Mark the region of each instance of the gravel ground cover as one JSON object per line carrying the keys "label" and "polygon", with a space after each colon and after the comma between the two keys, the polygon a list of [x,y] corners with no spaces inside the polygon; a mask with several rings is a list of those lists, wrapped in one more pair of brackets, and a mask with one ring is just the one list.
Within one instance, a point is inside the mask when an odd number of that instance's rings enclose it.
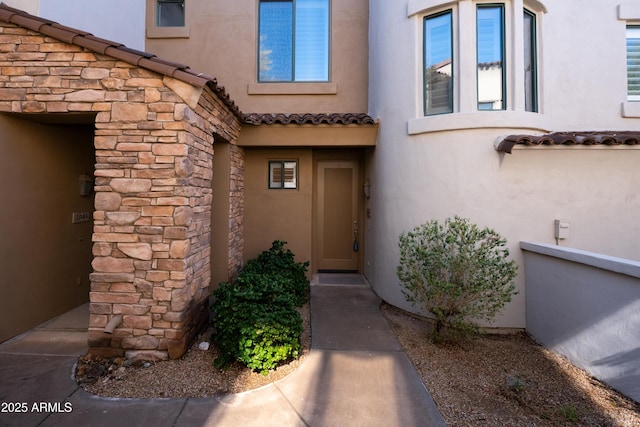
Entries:
{"label": "gravel ground cover", "polygon": [[228,370],[214,368],[213,362],[219,353],[213,344],[206,352],[198,348],[201,342],[208,342],[212,331],[207,329],[197,338],[192,346],[181,359],[156,362],[138,362],[129,366],[123,358],[104,359],[89,354],[79,359],[76,371],[76,379],[83,388],[93,394],[108,397],[137,398],[163,398],[206,397],[247,391],[267,385],[287,376],[303,363],[310,350],[311,340],[309,303],[298,309],[301,314],[304,330],[301,337],[302,347],[302,357],[269,372],[267,376],[252,371],[239,363],[235,363]]}
{"label": "gravel ground cover", "polygon": [[470,342],[453,345],[435,345],[429,342],[428,336],[431,325],[428,320],[410,315],[384,303],[381,309],[439,408],[449,426],[611,426],[640,427],[640,405],[616,392],[573,365],[564,358],[540,346],[524,333],[504,335],[483,335]]}
{"label": "gravel ground cover", "polygon": [[[541,347],[524,333],[505,335],[483,335],[470,342],[453,345],[434,345],[429,340],[430,322],[383,303],[381,310],[437,404],[449,426],[598,426],[640,427],[640,404],[626,398],[571,364],[565,359]],[[202,397],[241,392],[261,387],[285,377],[301,365],[309,351],[311,342],[309,304],[300,309],[304,321],[303,354],[301,358],[284,365],[264,376],[236,364],[227,370],[216,369],[213,365],[217,352],[214,346],[205,352],[197,347],[200,342],[208,340],[211,331],[205,331],[181,359],[154,363],[126,365],[124,360],[96,358],[88,355],[79,360],[76,378],[83,388],[97,395],[115,397],[157,398]]]}

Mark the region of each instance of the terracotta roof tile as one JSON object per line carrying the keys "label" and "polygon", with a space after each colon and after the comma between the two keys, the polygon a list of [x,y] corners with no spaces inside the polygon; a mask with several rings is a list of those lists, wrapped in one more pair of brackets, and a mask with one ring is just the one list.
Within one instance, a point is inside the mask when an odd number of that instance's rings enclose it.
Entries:
{"label": "terracotta roof tile", "polygon": [[593,132],[558,132],[541,135],[512,135],[500,138],[496,143],[496,151],[510,153],[515,145],[534,146],[547,145],[551,146],[568,145],[636,145],[640,144],[640,131],[595,131]]}
{"label": "terracotta roof tile", "polygon": [[173,77],[197,86],[204,86],[208,81],[206,77],[204,78],[195,73],[191,72],[187,69],[175,69],[172,75]]}
{"label": "terracotta roof tile", "polygon": [[[150,70],[157,72],[161,74],[170,76],[174,77],[174,74],[177,68],[174,66],[163,63],[155,60],[157,58],[146,58],[142,57],[137,61],[137,65]],[[199,86],[203,86],[201,83]]]}
{"label": "terracotta roof tile", "polygon": [[40,32],[48,36],[70,44],[73,43],[73,39],[79,34],[67,28],[63,28],[57,25],[42,25],[40,28]]}
{"label": "terracotta roof tile", "polygon": [[98,40],[93,39],[85,36],[81,37],[77,36],[73,38],[73,44],[104,55],[105,50],[109,47],[112,45],[108,45]]}
{"label": "terracotta roof tile", "polygon": [[276,114],[270,113],[262,114],[255,113],[244,115],[244,123],[247,124],[257,125],[266,124],[266,125],[277,124],[287,125],[291,124],[295,125],[310,124],[316,125],[321,124],[326,124],[335,125],[340,124],[345,125],[354,124],[359,125],[372,124],[376,124],[375,120],[366,114],[362,113],[354,114],[355,113],[309,114]]}
{"label": "terracotta roof tile", "polygon": [[94,36],[90,33],[62,25],[53,21],[38,17],[0,3],[0,21],[11,23],[35,31],[64,42],[76,45],[101,54],[105,54],[128,63],[178,79],[198,87],[206,86],[216,93],[235,116],[242,120],[244,115],[231,99],[222,86],[219,86],[215,78],[193,71],[186,65],[161,59],[150,53],[129,48],[120,43],[104,39]]}
{"label": "terracotta roof tile", "polygon": [[178,79],[198,87],[208,86],[236,116],[246,124],[256,125],[265,124],[312,124],[347,125],[354,124],[359,125],[376,124],[375,120],[366,114],[341,113],[325,114],[251,114],[243,115],[223,86],[220,86],[215,78],[192,70],[186,65],[159,58],[153,54],[129,48],[122,44],[114,41],[103,39],[84,31],[65,26],[49,20],[28,14],[18,9],[12,8],[0,3],[0,20],[30,29],[67,43],[76,45],[101,54],[105,54],[128,63],[168,76]]}
{"label": "terracotta roof tile", "polygon": [[86,36],[87,35],[91,35],[91,33],[81,30],[66,26],[56,22],[50,21],[48,21],[52,24],[49,26],[53,27],[71,32],[75,34],[80,35]]}

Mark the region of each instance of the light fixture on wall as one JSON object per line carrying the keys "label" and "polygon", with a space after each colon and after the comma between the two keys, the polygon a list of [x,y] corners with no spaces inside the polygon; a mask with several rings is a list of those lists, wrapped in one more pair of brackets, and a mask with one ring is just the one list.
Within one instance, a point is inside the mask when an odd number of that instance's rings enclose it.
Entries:
{"label": "light fixture on wall", "polygon": [[370,198],[370,182],[368,181],[366,181],[363,187],[365,197],[368,199]]}
{"label": "light fixture on wall", "polygon": [[87,174],[83,172],[78,178],[79,192],[80,196],[87,197],[85,196],[90,196],[93,188],[93,178]]}

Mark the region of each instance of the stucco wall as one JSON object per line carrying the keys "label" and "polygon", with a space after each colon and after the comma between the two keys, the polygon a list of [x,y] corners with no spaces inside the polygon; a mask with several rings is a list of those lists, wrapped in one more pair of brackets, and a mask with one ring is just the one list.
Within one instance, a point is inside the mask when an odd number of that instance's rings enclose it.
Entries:
{"label": "stucco wall", "polygon": [[640,337],[637,332],[640,328],[640,263],[588,252],[529,242],[521,242],[524,252],[527,286],[527,330],[541,343],[566,357],[578,366],[632,398],[640,402]]}
{"label": "stucco wall", "polygon": [[367,60],[368,2],[364,0],[344,0],[331,2],[330,83],[266,84],[257,84],[257,60],[258,2],[254,0],[227,1],[191,0],[185,4],[186,28],[182,30],[154,28],[155,0],[147,0],[147,31],[146,50],[160,56],[188,64],[193,68],[215,76],[244,112],[284,112],[297,113],[342,112],[365,112],[367,105]]}
{"label": "stucco wall", "polygon": [[7,5],[47,19],[55,21],[67,26],[87,31],[99,37],[120,42],[133,49],[144,50],[145,29],[145,0],[3,0]]}
{"label": "stucco wall", "polygon": [[38,15],[40,6],[40,0],[3,0],[3,3],[11,7],[17,8],[34,15]]}
{"label": "stucco wall", "polygon": [[[617,1],[603,1],[596,7],[586,7],[579,1],[545,1],[546,13],[539,13],[540,113],[524,113],[524,98],[514,93],[522,80],[517,74],[517,61],[523,59],[515,53],[522,37],[511,17],[507,22],[508,47],[507,64],[514,64],[507,75],[507,111],[475,112],[475,70],[473,61],[475,45],[474,2],[441,2],[435,1],[387,2],[371,0],[369,114],[381,120],[378,145],[370,162],[371,193],[365,266],[369,281],[382,297],[404,308],[411,308],[400,293],[396,271],[399,256],[397,244],[399,234],[429,219],[443,219],[457,214],[483,226],[491,226],[507,238],[512,255],[521,268],[517,283],[520,292],[493,326],[525,327],[525,306],[524,269],[518,243],[522,239],[554,243],[553,219],[571,220],[570,237],[560,244],[638,260],[640,235],[636,184],[640,178],[637,165],[640,160],[640,149],[616,147],[565,147],[561,149],[518,149],[511,155],[499,154],[492,146],[500,135],[570,130],[640,130],[640,120],[621,115],[621,105],[626,99],[625,21],[617,19]],[[459,5],[471,19],[456,29],[456,40],[463,39],[470,43],[453,46],[459,56],[454,107],[457,113],[423,118],[421,91],[422,18],[441,9],[437,4]],[[507,2],[507,13],[513,5],[522,8],[522,1]],[[525,6],[540,8],[540,2],[525,2]],[[578,27],[565,25],[569,21],[582,23]]]}
{"label": "stucco wall", "polygon": [[[245,216],[244,220],[245,240],[245,260],[251,259],[270,247],[274,240],[288,241],[287,247],[296,255],[296,261],[312,261],[312,220],[312,180],[313,158],[311,149],[245,149]],[[268,189],[268,160],[298,160],[298,189]]]}
{"label": "stucco wall", "polygon": [[80,197],[77,179],[83,171],[92,174],[94,165],[93,132],[91,127],[80,127],[45,125],[0,114],[0,159],[4,160],[0,169],[0,193],[3,197],[0,212],[0,274],[0,342],[87,301],[89,297],[89,277],[92,257],[91,248],[92,221],[72,224],[72,212],[87,212],[92,219],[93,197]]}

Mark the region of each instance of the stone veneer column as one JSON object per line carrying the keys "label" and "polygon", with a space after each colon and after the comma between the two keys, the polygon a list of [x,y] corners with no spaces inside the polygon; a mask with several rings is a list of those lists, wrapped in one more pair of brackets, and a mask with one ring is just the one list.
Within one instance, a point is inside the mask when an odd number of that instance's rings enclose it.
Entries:
{"label": "stone veneer column", "polygon": [[[161,359],[180,357],[207,318],[210,276],[210,221],[212,197],[211,190],[213,145],[212,118],[205,108],[195,105],[193,110],[181,100],[194,98],[194,87],[165,76],[163,84],[170,87],[154,86],[145,90],[145,103],[115,105],[111,114],[97,117],[96,146],[107,150],[97,150],[96,175],[100,177],[97,183],[93,266],[96,272],[92,276],[90,346],[93,352],[111,355],[125,353],[126,357],[142,359]],[[111,337],[101,330],[114,315],[123,315],[123,321]]]}
{"label": "stone veneer column", "polygon": [[[0,23],[0,111],[12,113],[81,113],[95,115],[96,185],[90,304],[89,346],[92,353],[158,360],[181,356],[206,319],[210,279],[211,195],[213,133],[221,134],[234,143],[240,131],[240,121],[208,87],[198,87],[71,44],[64,43],[12,24]],[[235,248],[233,265],[240,265],[242,257],[242,189],[235,208]],[[120,315],[122,320],[111,334],[105,332],[105,326]],[[234,182],[242,183],[242,169],[239,165]]]}
{"label": "stone veneer column", "polygon": [[237,274],[244,262],[244,226],[243,222],[244,214],[244,149],[235,145],[230,145],[230,172],[229,227],[229,253],[228,258],[229,262],[228,269],[230,278],[235,278]]}
{"label": "stone veneer column", "polygon": [[[162,76],[130,66],[120,71],[124,86],[138,87],[137,91],[129,92],[123,102],[113,102],[111,112],[99,113],[96,119],[96,188],[94,222],[94,253],[91,300],[90,337],[89,342],[92,352],[110,355],[126,353],[128,357],[155,359],[180,356],[184,350],[192,308],[189,303],[194,294],[192,287],[194,268],[190,265],[192,241],[201,230],[192,226],[202,195],[189,187],[195,167],[190,159],[189,134],[184,112],[189,109],[181,98],[165,87]],[[115,315],[122,315],[122,321],[111,336],[102,329]]]}

